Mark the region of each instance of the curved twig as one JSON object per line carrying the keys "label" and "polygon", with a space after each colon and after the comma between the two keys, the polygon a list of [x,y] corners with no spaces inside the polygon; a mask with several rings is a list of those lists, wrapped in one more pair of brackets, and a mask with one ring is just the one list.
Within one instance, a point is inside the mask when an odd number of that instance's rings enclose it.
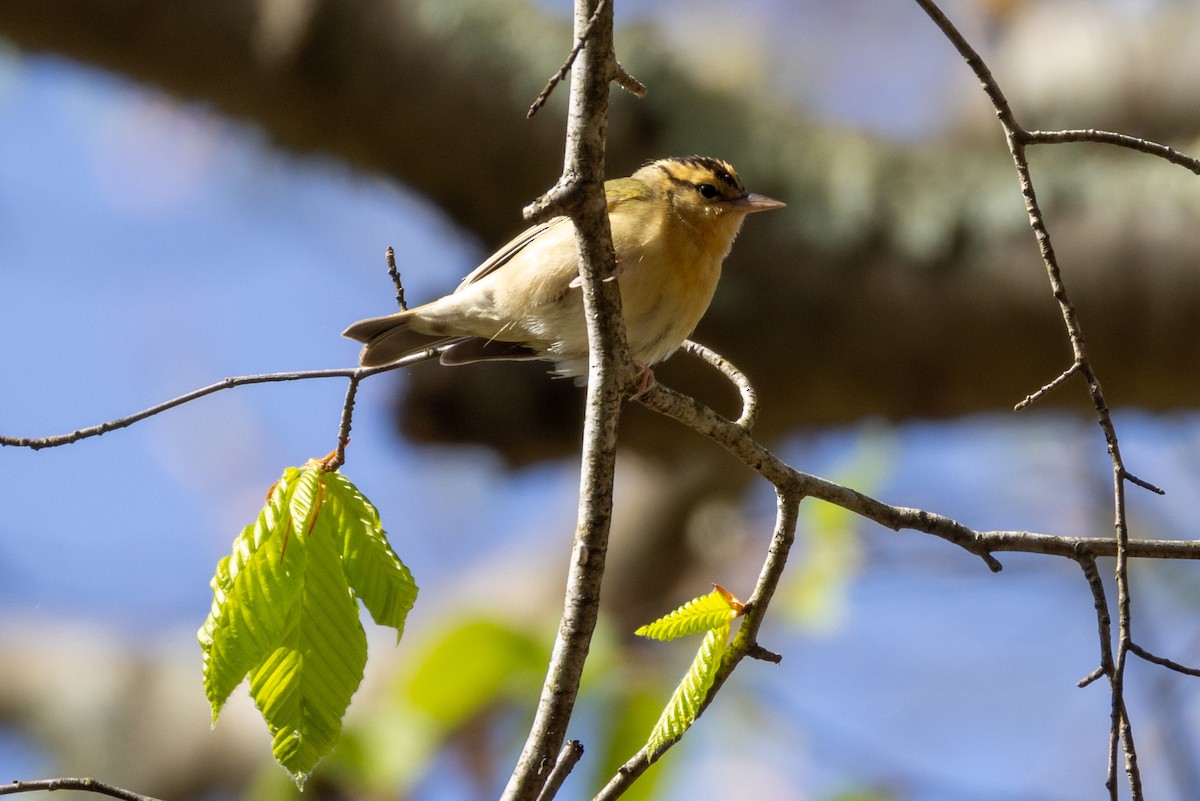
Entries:
{"label": "curved twig", "polygon": [[735,386],[741,396],[742,412],[735,424],[749,432],[757,419],[759,409],[757,393],[745,374],[724,357],[709,348],[691,340],[685,340],[681,349],[700,358],[726,376]]}

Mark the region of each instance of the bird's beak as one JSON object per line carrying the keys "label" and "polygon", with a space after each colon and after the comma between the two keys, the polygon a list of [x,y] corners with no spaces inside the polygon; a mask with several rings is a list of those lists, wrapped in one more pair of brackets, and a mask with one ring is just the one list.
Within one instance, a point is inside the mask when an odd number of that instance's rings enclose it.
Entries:
{"label": "bird's beak", "polygon": [[785,207],[786,203],[771,198],[764,195],[753,193],[749,193],[741,197],[730,201],[729,204],[732,208],[745,213],[749,213],[768,210]]}

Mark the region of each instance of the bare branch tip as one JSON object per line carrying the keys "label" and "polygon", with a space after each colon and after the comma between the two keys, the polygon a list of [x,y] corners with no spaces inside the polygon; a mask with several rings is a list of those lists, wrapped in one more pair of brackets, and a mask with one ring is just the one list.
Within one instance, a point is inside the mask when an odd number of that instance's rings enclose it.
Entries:
{"label": "bare branch tip", "polygon": [[527,110],[526,119],[532,119],[543,106],[545,105],[557,84],[566,73],[562,72],[552,76]]}
{"label": "bare branch tip", "polygon": [[1014,411],[1021,411],[1033,404],[1051,391],[1067,381],[1070,377],[1081,370],[1083,366],[1082,361],[1076,360],[1073,364],[1057,377],[1053,380],[1025,398],[1014,406]]}
{"label": "bare branch tip", "polygon": [[1128,644],[1128,650],[1144,660],[1161,666],[1182,674],[1192,676],[1200,676],[1200,669],[1188,667],[1182,664],[1166,658],[1158,656],[1135,643],[1131,641]]}
{"label": "bare branch tip", "polygon": [[[532,118],[545,104],[555,88],[566,76],[571,69],[605,8],[608,0],[600,0],[584,28],[575,42],[570,52],[557,72],[548,81],[529,108],[526,115],[527,119]],[[618,65],[619,74],[623,72]],[[617,81],[620,82],[620,74]]]}
{"label": "bare branch tip", "polygon": [[522,212],[524,219],[531,224],[536,224],[567,213],[572,200],[576,194],[575,187],[565,182],[565,176],[546,192],[524,208]]}
{"label": "bare branch tip", "polygon": [[1026,143],[1031,144],[1056,144],[1085,142],[1118,146],[1161,158],[1196,174],[1200,175],[1200,160],[1161,143],[1117,132],[1093,129],[1072,129],[1074,130],[1030,131],[1026,133]]}
{"label": "bare branch tip", "polygon": [[1096,668],[1090,673],[1077,682],[1077,686],[1080,688],[1084,688],[1106,675],[1106,671],[1102,666]]}
{"label": "bare branch tip", "polygon": [[647,93],[647,88],[644,84],[631,74],[618,62],[616,65],[616,72],[615,81],[620,87],[632,95],[639,98],[644,98]]}
{"label": "bare branch tip", "polygon": [[775,664],[780,664],[783,658],[781,654],[769,650],[755,643],[746,653],[749,658],[769,662]]}
{"label": "bare branch tip", "polygon": [[1140,478],[1126,470],[1122,469],[1122,477],[1134,485],[1158,495],[1166,495],[1165,490],[1151,483]]}
{"label": "bare branch tip", "polygon": [[405,292],[395,259],[395,252],[393,247],[389,246],[385,252],[385,257],[389,274],[396,292],[396,301],[401,311],[406,311],[407,307],[405,296]]}

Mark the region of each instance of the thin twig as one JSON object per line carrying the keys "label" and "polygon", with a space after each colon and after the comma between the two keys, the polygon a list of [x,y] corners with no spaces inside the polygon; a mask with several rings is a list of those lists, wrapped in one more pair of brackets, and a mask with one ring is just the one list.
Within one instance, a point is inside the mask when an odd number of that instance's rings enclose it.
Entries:
{"label": "thin twig", "polygon": [[723,356],[704,346],[690,340],[686,340],[681,347],[687,352],[697,356],[724,374],[735,386],[741,396],[742,404],[742,414],[734,424],[748,431],[754,426],[759,410],[757,392],[744,374]]}
{"label": "thin twig", "polygon": [[1104,670],[1100,667],[1097,668],[1076,683],[1079,688],[1085,688],[1106,675]]}
{"label": "thin twig", "polygon": [[659,384],[637,399],[640,403],[660,413],[673,418],[720,444],[777,487],[793,485],[804,496],[816,497],[873,520],[895,530],[910,528],[933,534],[955,543],[984,560],[991,570],[998,571],[1003,567],[991,554],[991,548],[978,533],[947,517],[922,510],[891,506],[851,489],[812,475],[794,470],[755,440],[743,429],[694,399]]}
{"label": "thin twig", "polygon": [[[792,468],[759,443],[743,429],[693,398],[676,392],[660,382],[637,400],[643,405],[675,420],[721,445],[748,467],[776,486],[794,486],[803,496],[825,501],[893,530],[911,530],[939,537],[983,559],[994,572],[1002,567],[991,554],[1005,552],[1051,555],[1077,560],[1080,551],[1088,551],[1099,557],[1114,557],[1118,546],[1112,537],[1076,537],[1017,530],[974,530],[951,518],[921,509],[891,505],[850,488]],[[1126,550],[1132,558],[1200,560],[1200,540],[1163,540],[1129,539]]]}
{"label": "thin twig", "polygon": [[1158,157],[1200,175],[1200,160],[1190,156],[1163,144],[1119,133],[1093,129],[1042,131],[1022,131],[1022,138],[1026,144],[1094,143],[1111,145],[1130,149]]}
{"label": "thin twig", "polygon": [[90,778],[63,778],[18,781],[7,784],[0,784],[0,795],[5,795],[28,792],[70,790],[95,793],[109,796],[127,801],[159,801],[153,797],[141,794]]}
{"label": "thin twig", "polygon": [[393,283],[396,293],[396,301],[398,306],[401,311],[405,311],[408,309],[405,297],[405,291],[400,274],[398,270],[395,258],[395,250],[389,245],[385,252],[385,257],[388,268],[388,273]]}
{"label": "thin twig", "polygon": [[155,405],[136,413],[64,434],[41,437],[15,437],[0,435],[0,446],[24,447],[35,450],[66,445],[127,427],[148,418],[220,391],[251,384],[323,378],[348,378],[355,374],[359,368],[338,368],[340,369],[274,373],[270,374],[230,377]]}
{"label": "thin twig", "polygon": [[775,664],[781,664],[783,659],[782,655],[756,644],[752,646],[746,654],[748,658],[769,662]]}
{"label": "thin twig", "polygon": [[350,378],[348,384],[339,426],[336,451],[333,457],[329,462],[327,469],[335,470],[341,467],[345,462],[345,452],[350,440],[350,434],[357,391],[361,380],[359,376],[355,375]]}
{"label": "thin twig", "polygon": [[567,75],[587,41],[595,24],[608,4],[608,0],[598,0],[594,11],[590,16],[582,30],[576,36],[574,45],[560,68],[549,80],[530,106],[527,112],[527,119],[533,117],[545,104],[555,88]]}
{"label": "thin twig", "polygon": [[1021,411],[1031,405],[1051,391],[1064,383],[1072,376],[1078,373],[1081,368],[1081,362],[1075,361],[1070,367],[1053,380],[1025,398],[1014,406],[1014,411]]}
{"label": "thin twig", "polygon": [[1130,642],[1128,650],[1132,653],[1149,662],[1154,663],[1185,675],[1200,677],[1200,669],[1188,667],[1182,664],[1166,658],[1158,656],[1140,646],[1134,642]]}
{"label": "thin twig", "polygon": [[1102,579],[1096,564],[1094,552],[1087,548],[1081,547],[1076,549],[1080,555],[1077,560],[1083,571],[1089,587],[1092,593],[1097,622],[1100,653],[1100,663],[1096,671],[1100,675],[1111,675],[1113,671],[1113,663],[1111,618],[1109,613],[1106,593]]}
{"label": "thin twig", "polygon": [[1109,731],[1109,752],[1105,785],[1109,793],[1110,801],[1118,801],[1116,776],[1120,726],[1123,710],[1118,693],[1111,691],[1112,682],[1116,672],[1113,657],[1111,622],[1105,589],[1092,552],[1081,547],[1078,560],[1092,593],[1097,622],[1101,659],[1098,667],[1077,684],[1081,687],[1087,686],[1103,676],[1109,676],[1111,699],[1111,723]]}
{"label": "thin twig", "polygon": [[358,381],[376,374],[412,365],[436,357],[440,351],[436,348],[431,348],[384,366],[368,368],[341,368],[274,373],[229,377],[155,405],[136,413],[64,434],[41,437],[19,437],[0,435],[0,446],[23,447],[35,450],[66,445],[124,428],[161,413],[212,394],[237,387],[255,384],[330,378],[351,378]]}
{"label": "thin twig", "polygon": [[1122,466],[1121,471],[1121,476],[1127,481],[1141,488],[1149,491],[1155,494],[1162,495],[1166,495],[1165,490],[1147,481],[1146,481],[1131,473]]}

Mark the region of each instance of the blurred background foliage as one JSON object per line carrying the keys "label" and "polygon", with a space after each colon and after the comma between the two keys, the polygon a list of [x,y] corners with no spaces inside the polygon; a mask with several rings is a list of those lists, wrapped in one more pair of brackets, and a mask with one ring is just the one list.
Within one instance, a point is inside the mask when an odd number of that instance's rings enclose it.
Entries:
{"label": "blurred background foliage", "polygon": [[[205,2],[5,0],[0,14],[0,278],[8,311],[0,321],[8,379],[0,390],[3,433],[38,436],[99,422],[229,374],[351,363],[355,349],[336,335],[348,321],[390,310],[381,252],[395,244],[411,303],[439,295],[520,225],[519,208],[554,182],[562,162],[564,90],[531,122],[523,112],[569,49],[568,4],[519,0],[212,0]],[[789,210],[748,223],[697,338],[745,369],[763,397],[759,435],[793,464],[893,502],[951,514],[972,526],[1100,536],[1112,530],[1108,461],[1081,388],[1069,384],[1019,416],[1011,406],[1066,368],[1070,354],[994,116],[966,70],[914,4],[855,0],[633,1],[617,3],[619,59],[650,88],[646,100],[613,94],[608,172],[622,175],[651,157],[699,152],[731,160],[751,188],[788,201]],[[1073,566],[1013,555],[999,577],[944,544],[872,528],[837,510],[805,504],[798,548],[763,639],[785,663],[745,665],[680,749],[650,771],[632,798],[1073,799],[1101,786],[1108,716],[1103,688],[1073,689],[1098,659],[1090,597]],[[11,776],[87,773],[165,798],[282,797],[292,793],[246,700],[209,733],[191,632],[207,611],[207,575],[281,467],[330,450],[343,387],[317,384],[253,389],[205,401],[125,432],[53,452],[0,452],[0,591],[6,647],[0,651],[0,763]],[[535,365],[423,366],[364,388],[346,471],[371,497],[423,590],[403,644],[372,641],[368,681],[351,707],[347,739],[307,787],[320,797],[480,799],[498,794],[525,731],[552,641],[573,517],[581,393]],[[1200,446],[1197,326],[1200,185],[1187,171],[1131,152],[1081,145],[1033,150],[1034,179],[1132,470],[1169,490],[1164,500],[1132,496],[1135,536],[1193,538]],[[633,405],[625,415],[615,526],[603,618],[575,731],[588,750],[563,797],[587,797],[642,742],[691,655],[688,644],[634,643],[631,632],[717,581],[743,595],[756,576],[774,507],[771,495],[717,447]],[[945,8],[985,56],[1025,126],[1109,128],[1200,152],[1200,8],[1186,0],[947,0]],[[1185,799],[1200,782],[1200,694],[1177,676],[1131,665],[1133,719],[1152,797]],[[1137,564],[1134,575],[1139,641],[1184,663],[1200,659],[1193,566]],[[732,414],[735,394],[704,367],[678,356],[659,378]]]}

